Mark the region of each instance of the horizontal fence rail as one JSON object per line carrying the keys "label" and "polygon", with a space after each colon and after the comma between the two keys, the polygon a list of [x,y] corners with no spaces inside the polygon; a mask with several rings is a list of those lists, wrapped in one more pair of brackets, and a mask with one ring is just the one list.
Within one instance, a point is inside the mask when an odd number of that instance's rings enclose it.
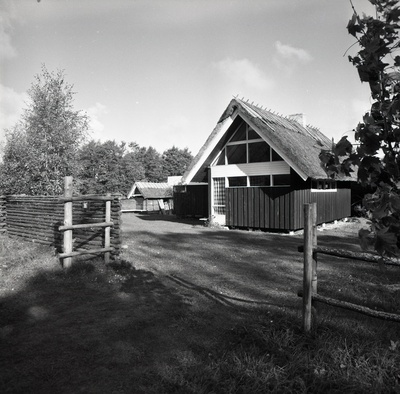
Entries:
{"label": "horizontal fence rail", "polygon": [[[312,301],[315,301],[340,308],[357,312],[368,316],[390,321],[400,322],[400,315],[381,311],[377,311],[367,307],[344,301],[335,299],[333,298],[324,296],[317,293],[313,293],[311,297]],[[302,291],[297,294],[302,297],[304,293]]]}
{"label": "horizontal fence rail", "polygon": [[[338,257],[347,258],[363,261],[377,263],[382,263],[386,265],[400,266],[400,260],[398,259],[386,258],[381,256],[366,252],[355,252],[342,249],[331,248],[327,247],[319,246],[313,247],[313,253],[319,253]],[[302,245],[298,247],[298,252],[304,252],[304,246]]]}

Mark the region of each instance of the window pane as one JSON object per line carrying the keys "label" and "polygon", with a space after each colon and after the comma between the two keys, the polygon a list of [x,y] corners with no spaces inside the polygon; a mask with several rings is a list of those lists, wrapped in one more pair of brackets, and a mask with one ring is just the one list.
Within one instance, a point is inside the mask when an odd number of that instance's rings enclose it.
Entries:
{"label": "window pane", "polygon": [[225,215],[225,206],[214,206],[214,213],[217,215]]}
{"label": "window pane", "polygon": [[214,205],[223,206],[225,206],[225,178],[213,178],[214,198]]}
{"label": "window pane", "polygon": [[246,123],[242,122],[242,123],[237,130],[231,139],[231,141],[245,141],[246,139]]}
{"label": "window pane", "polygon": [[248,138],[249,140],[256,139],[260,139],[260,137],[253,129],[249,129],[248,132]]}
{"label": "window pane", "polygon": [[216,163],[216,165],[225,165],[225,148],[220,154],[220,155]]}
{"label": "window pane", "polygon": [[245,176],[241,177],[228,177],[229,187],[234,187],[247,186],[247,177]]}
{"label": "window pane", "polygon": [[337,185],[336,181],[332,180],[313,180],[312,183],[312,189],[317,190],[333,190],[337,189]]}
{"label": "window pane", "polygon": [[272,149],[272,161],[283,161],[282,157]]}
{"label": "window pane", "polygon": [[173,191],[176,193],[186,193],[187,191],[186,186],[184,185],[176,185],[173,187]]}
{"label": "window pane", "polygon": [[264,175],[266,176],[251,176],[250,179],[250,186],[270,186],[270,176],[268,175]]}
{"label": "window pane", "polygon": [[290,174],[286,174],[284,175],[273,175],[273,185],[275,186],[286,185],[290,185]]}
{"label": "window pane", "polygon": [[226,148],[227,160],[227,164],[235,164],[246,163],[246,144],[238,144],[240,145],[236,145],[228,146]]}
{"label": "window pane", "polygon": [[248,144],[249,148],[249,163],[264,162],[269,162],[270,160],[270,148],[268,144],[264,142],[256,142],[254,143],[250,143]]}

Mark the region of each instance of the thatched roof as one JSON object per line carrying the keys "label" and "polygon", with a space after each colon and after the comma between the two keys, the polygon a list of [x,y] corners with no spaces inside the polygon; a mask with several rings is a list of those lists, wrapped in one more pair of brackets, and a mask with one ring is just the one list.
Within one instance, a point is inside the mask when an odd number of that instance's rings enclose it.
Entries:
{"label": "thatched roof", "polygon": [[231,100],[208,139],[195,157],[182,179],[182,183],[207,181],[207,169],[230,137],[229,127],[238,116],[247,123],[305,180],[309,178],[316,179],[327,179],[327,175],[321,164],[319,157],[321,150],[332,148],[332,141],[316,128],[311,126],[304,126],[292,118],[282,116],[236,98]]}
{"label": "thatched roof", "polygon": [[173,191],[172,186],[167,183],[140,182],[135,182],[127,196],[127,198],[131,198],[133,196],[137,195],[141,195],[145,199],[154,199],[173,198]]}

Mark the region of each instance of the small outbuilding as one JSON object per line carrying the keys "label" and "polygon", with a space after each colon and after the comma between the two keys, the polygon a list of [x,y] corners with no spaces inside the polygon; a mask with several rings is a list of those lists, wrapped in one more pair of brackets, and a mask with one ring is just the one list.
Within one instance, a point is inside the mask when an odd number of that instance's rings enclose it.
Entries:
{"label": "small outbuilding", "polygon": [[[235,98],[231,101],[203,146],[193,160],[182,179],[181,185],[174,188],[176,213],[183,216],[193,214],[196,206],[212,220],[230,227],[278,230],[290,231],[304,228],[303,204],[317,201],[317,223],[324,223],[347,217],[351,214],[351,178],[335,180],[329,178],[322,166],[319,156],[322,150],[330,150],[333,142],[316,128],[305,124],[303,116],[299,114],[285,117],[243,100]],[[205,200],[205,188],[208,195]]]}
{"label": "small outbuilding", "polygon": [[122,201],[122,210],[125,211],[148,212],[171,212],[173,208],[173,193],[172,186],[167,183],[139,182],[135,182],[127,196],[127,199]]}

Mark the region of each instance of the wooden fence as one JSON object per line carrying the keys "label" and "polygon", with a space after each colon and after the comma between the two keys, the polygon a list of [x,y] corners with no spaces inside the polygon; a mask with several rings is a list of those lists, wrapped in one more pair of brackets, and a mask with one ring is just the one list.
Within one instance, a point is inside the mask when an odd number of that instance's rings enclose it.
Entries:
{"label": "wooden fence", "polygon": [[316,322],[316,310],[313,306],[314,301],[364,314],[373,317],[393,321],[400,322],[400,315],[371,309],[367,307],[351,303],[320,295],[317,291],[317,279],[318,253],[340,257],[360,260],[368,262],[381,263],[398,266],[400,267],[400,261],[396,259],[383,258],[379,256],[369,253],[360,253],[337,249],[324,247],[318,247],[317,242],[316,216],[316,203],[304,204],[304,216],[305,220],[304,235],[304,244],[297,249],[304,254],[303,289],[298,295],[303,297],[303,326],[305,332],[310,332],[312,326],[312,322]]}
{"label": "wooden fence", "polygon": [[4,196],[0,196],[0,234],[5,234],[6,232],[6,197]]}
{"label": "wooden fence", "polygon": [[[0,198],[0,217],[5,216],[6,230],[10,237],[23,239],[54,247],[58,253],[63,252],[63,233],[58,230],[64,223],[64,197],[52,196],[7,196],[3,205]],[[104,221],[106,207],[103,200],[86,200],[80,197],[80,201],[72,201],[73,211],[73,224],[79,224],[96,223]],[[104,228],[92,227],[75,229],[73,234],[74,248],[82,251],[104,247]],[[110,230],[110,245],[113,249],[111,255],[118,255],[121,250],[121,207],[120,196],[112,196],[110,212],[113,226]],[[6,215],[2,214],[5,204]]]}
{"label": "wooden fence", "polygon": [[[111,202],[113,198],[110,193],[105,196],[92,195],[80,196],[73,196],[73,180],[72,176],[65,177],[64,190],[64,198],[62,199],[64,203],[64,224],[59,227],[59,231],[63,231],[63,253],[59,253],[59,258],[62,259],[64,268],[69,268],[72,263],[72,257],[88,254],[104,254],[104,262],[109,264],[110,254],[114,249],[110,244],[110,230],[113,226],[113,223],[111,219]],[[105,212],[102,221],[77,224],[73,222],[73,201],[77,202],[81,202],[87,207],[90,202],[94,202],[102,201],[105,205]],[[80,249],[74,251],[73,244],[73,232],[78,230],[89,229],[95,229],[93,228],[100,229],[104,228],[104,241],[102,246],[84,250]]]}

